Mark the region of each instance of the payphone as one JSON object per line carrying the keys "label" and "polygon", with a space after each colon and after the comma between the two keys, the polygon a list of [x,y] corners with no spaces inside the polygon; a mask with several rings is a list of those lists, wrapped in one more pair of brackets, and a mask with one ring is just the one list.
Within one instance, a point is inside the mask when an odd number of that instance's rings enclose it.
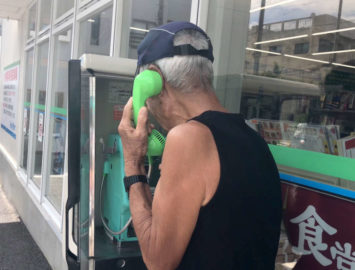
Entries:
{"label": "payphone", "polygon": [[[128,196],[124,189],[123,179],[124,175],[124,163],[121,139],[117,132],[117,128],[122,116],[124,106],[131,96],[136,65],[136,60],[116,58],[106,56],[86,54],[82,56],[80,60],[72,60],[69,64],[69,99],[68,158],[68,180],[69,186],[68,199],[66,207],[66,251],[68,264],[77,269],[146,269],[142,260],[137,239],[131,221]],[[161,158],[149,156],[149,161],[152,166],[150,184],[153,190],[159,176],[158,164]],[[69,224],[69,213],[74,213],[73,222]],[[155,140],[164,142],[164,137],[159,134]]]}

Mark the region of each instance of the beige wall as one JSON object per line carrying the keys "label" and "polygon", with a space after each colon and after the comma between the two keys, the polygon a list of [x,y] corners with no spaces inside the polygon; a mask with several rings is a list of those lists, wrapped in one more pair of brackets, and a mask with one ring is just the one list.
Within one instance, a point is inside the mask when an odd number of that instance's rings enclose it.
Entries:
{"label": "beige wall", "polygon": [[[22,101],[22,97],[21,90],[23,73],[22,66],[23,68],[22,57],[22,52],[21,48],[23,48],[22,37],[22,21],[10,20],[6,20],[2,20],[3,28],[2,26],[1,53],[1,57],[0,55],[1,63],[0,100],[2,101],[3,88],[2,83],[3,71],[5,67],[15,62],[20,61],[20,78],[17,96],[16,128],[16,140],[9,135],[6,131],[1,128],[0,131],[0,146],[2,146],[10,156],[17,164],[18,160],[18,156],[21,145],[21,123],[20,125],[22,111],[21,107]],[[2,117],[2,108],[1,106],[0,115],[0,120]]]}

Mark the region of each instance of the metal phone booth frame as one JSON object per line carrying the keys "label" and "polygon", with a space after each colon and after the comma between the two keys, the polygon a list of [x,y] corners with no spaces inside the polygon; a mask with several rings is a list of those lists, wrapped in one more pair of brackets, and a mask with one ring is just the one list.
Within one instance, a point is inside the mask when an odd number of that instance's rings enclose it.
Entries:
{"label": "metal phone booth frame", "polygon": [[113,238],[109,238],[102,225],[101,201],[102,182],[100,183],[102,173],[105,169],[103,162],[108,153],[100,150],[110,148],[107,136],[117,136],[117,126],[122,113],[123,107],[130,95],[136,68],[136,61],[132,60],[99,55],[87,54],[82,56],[80,60],[73,60],[69,61],[68,132],[68,197],[65,212],[65,238],[66,257],[69,269],[146,269],[141,256],[138,241],[119,243]]}

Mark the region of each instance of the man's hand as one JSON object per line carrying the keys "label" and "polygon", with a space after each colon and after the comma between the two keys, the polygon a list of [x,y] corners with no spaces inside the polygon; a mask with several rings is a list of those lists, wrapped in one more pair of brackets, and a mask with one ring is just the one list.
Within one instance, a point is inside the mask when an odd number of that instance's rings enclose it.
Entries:
{"label": "man's hand", "polygon": [[148,131],[147,127],[148,119],[148,112],[146,107],[143,107],[140,109],[137,121],[137,127],[135,128],[132,123],[133,119],[132,102],[132,98],[130,98],[124,108],[122,119],[118,127],[118,131],[121,137],[123,148],[125,167],[125,172],[126,176],[137,175],[145,175],[144,163],[144,159],[147,151],[147,143]]}

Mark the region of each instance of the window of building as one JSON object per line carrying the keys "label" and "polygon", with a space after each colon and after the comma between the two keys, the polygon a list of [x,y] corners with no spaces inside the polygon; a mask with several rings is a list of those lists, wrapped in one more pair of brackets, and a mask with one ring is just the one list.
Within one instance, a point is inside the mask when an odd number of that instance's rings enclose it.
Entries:
{"label": "window of building", "polygon": [[298,22],[298,28],[308,28],[312,27],[312,18],[307,18],[305,19],[300,19]]}
{"label": "window of building", "polygon": [[334,42],[333,44],[334,38],[333,41],[328,39],[322,38],[320,38],[319,41],[318,52],[325,52],[332,51],[334,47]]}
{"label": "window of building", "polygon": [[33,169],[31,177],[30,177],[37,186],[40,187],[42,180],[42,167],[44,139],[45,121],[45,111],[46,101],[47,87],[46,89],[47,81],[48,58],[49,46],[49,42],[48,40],[38,45],[37,69],[36,80],[35,98],[34,129],[32,156]]}
{"label": "window of building", "polygon": [[92,16],[84,21],[83,20],[80,24],[79,44],[78,57],[85,53],[90,53],[104,55],[110,55],[111,36],[112,24],[112,17],[113,9],[114,8],[110,7]]}
{"label": "window of building", "polygon": [[278,32],[282,30],[282,23],[274,23],[276,24],[271,24],[270,26],[270,30],[273,31]]}
{"label": "window of building", "polygon": [[131,10],[131,14],[127,13],[123,14],[124,28],[122,31],[121,45],[120,56],[135,59],[137,58],[137,47],[144,38],[146,34],[150,29],[163,24],[174,21],[190,21],[191,9],[191,4],[192,0],[182,0],[178,1],[172,0],[134,0],[132,1],[125,1],[124,6],[124,10]]}
{"label": "window of building", "polygon": [[51,16],[52,0],[41,0],[40,7],[40,20],[39,24],[40,28],[39,32],[40,31],[47,28],[50,24]]}
{"label": "window of building", "polygon": [[[73,38],[73,29],[74,21],[66,19],[72,11],[82,15],[82,11],[74,11],[74,0],[36,0],[26,15],[27,21],[26,36],[32,43],[26,49],[26,63],[24,75],[24,97],[22,149],[21,151],[20,166],[39,190],[35,195],[40,198],[40,202],[46,204],[57,218],[61,213],[63,182],[66,177],[65,171],[67,120],[68,62],[72,55],[73,40],[75,38],[79,53],[92,53],[109,55],[111,46],[113,7],[105,4],[109,8],[103,9],[99,1],[89,1],[97,4],[98,11],[83,22],[79,17],[77,22],[80,29]],[[37,7],[39,7],[38,22],[38,28],[36,25]],[[46,31],[51,24],[53,25],[52,31]],[[40,32],[41,36],[36,35],[36,27]],[[59,227],[61,222],[57,219],[56,223]],[[56,9],[52,18],[52,8]],[[47,76],[50,70],[52,72],[51,76]]]}
{"label": "window of building", "polygon": [[269,51],[278,53],[282,53],[282,46],[280,45],[272,45],[270,46],[269,47]]}
{"label": "window of building", "polygon": [[284,25],[284,31],[296,29],[296,21],[287,21],[289,22],[285,22]]}
{"label": "window of building", "polygon": [[28,14],[28,26],[27,35],[27,39],[31,39],[35,38],[36,31],[37,11],[37,1],[35,4],[30,7]]}
{"label": "window of building", "polygon": [[25,82],[24,87],[24,101],[23,120],[23,124],[22,131],[23,129],[22,146],[23,150],[20,165],[26,172],[28,168],[28,157],[29,137],[30,109],[31,105],[32,83],[33,66],[34,54],[34,50],[32,49],[26,52]]}
{"label": "window of building", "polygon": [[294,47],[294,54],[307,54],[309,51],[309,42],[304,42],[302,43],[296,43]]}
{"label": "window of building", "polygon": [[52,85],[51,94],[49,133],[49,147],[48,160],[50,160],[49,165],[49,171],[47,181],[46,198],[52,203],[59,213],[61,212],[62,189],[64,177],[64,168],[66,136],[67,121],[68,83],[68,62],[70,59],[71,52],[72,30],[71,29],[58,33],[54,38],[54,57]]}
{"label": "window of building", "polygon": [[62,16],[68,12],[73,9],[74,5],[74,0],[57,0],[56,12],[56,16],[54,17],[58,18]]}

